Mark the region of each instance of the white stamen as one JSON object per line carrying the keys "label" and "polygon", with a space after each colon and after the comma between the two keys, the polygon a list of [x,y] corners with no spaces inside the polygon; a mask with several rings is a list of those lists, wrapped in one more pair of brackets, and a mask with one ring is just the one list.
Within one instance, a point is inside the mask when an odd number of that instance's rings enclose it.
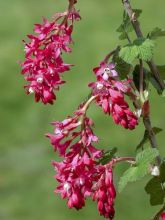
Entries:
{"label": "white stamen", "polygon": [[53,73],[53,69],[51,67],[50,72],[51,76]]}
{"label": "white stamen", "polygon": [[160,175],[160,171],[158,166],[154,166],[151,170],[151,175],[155,176],[159,176]]}
{"label": "white stamen", "polygon": [[103,78],[106,82],[109,78],[109,75],[105,72],[103,75]]}
{"label": "white stamen", "polygon": [[34,90],[31,86],[28,91],[29,91],[30,94],[34,93]]}
{"label": "white stamen", "polygon": [[85,182],[83,178],[80,178],[79,183],[80,181],[80,185],[84,185],[84,181]]}
{"label": "white stamen", "polygon": [[38,83],[42,83],[43,82],[43,78],[42,77],[38,77],[37,80]]}
{"label": "white stamen", "polygon": [[57,135],[62,133],[62,129],[56,128],[55,131],[56,136]]}
{"label": "white stamen", "polygon": [[64,185],[64,189],[68,192],[68,191],[70,188],[70,184],[69,183],[65,183]]}
{"label": "white stamen", "polygon": [[100,90],[103,88],[103,84],[101,83],[97,83],[97,89]]}

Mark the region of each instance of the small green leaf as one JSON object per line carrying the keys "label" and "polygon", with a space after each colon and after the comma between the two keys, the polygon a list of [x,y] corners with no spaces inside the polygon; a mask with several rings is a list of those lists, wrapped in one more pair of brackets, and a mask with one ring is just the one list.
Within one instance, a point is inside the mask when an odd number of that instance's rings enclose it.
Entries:
{"label": "small green leaf", "polygon": [[[149,135],[147,130],[145,130],[144,135],[142,139],[138,145],[137,144],[136,150],[141,149],[139,148],[143,148],[144,144],[148,142],[149,140]],[[163,129],[157,127],[153,127],[152,129],[155,135],[161,132]]]}
{"label": "small green leaf", "polygon": [[136,159],[136,164],[139,166],[143,165],[141,166],[149,165],[155,158],[155,157],[159,155],[159,151],[156,149],[150,148],[148,148],[146,149],[141,152],[137,154]]}
{"label": "small green leaf", "polygon": [[117,150],[117,148],[115,147],[105,152],[103,156],[99,161],[100,164],[104,165],[111,161],[115,154],[116,154]]}
{"label": "small green leaf", "polygon": [[153,177],[147,184],[145,188],[145,192],[146,190],[147,194],[150,194],[150,204],[153,206],[157,205],[161,205],[163,203],[164,199],[164,192],[161,186],[161,184],[159,178],[160,177]]}
{"label": "small green leaf", "polygon": [[137,59],[139,52],[138,54],[138,50],[136,46],[132,44],[130,44],[126,46],[121,48],[120,52],[119,53],[119,57],[125,61],[127,63],[132,64],[135,59],[136,57]]}
{"label": "small green leaf", "polygon": [[152,206],[159,205],[163,204],[165,196],[165,192],[163,186],[163,185],[165,181],[165,162],[164,160],[160,167],[160,176],[158,177],[154,177],[149,181],[145,187],[145,189],[146,193],[150,195],[150,203]]}
{"label": "small green leaf", "polygon": [[141,59],[145,61],[148,61],[152,59],[154,47],[154,42],[152,40],[143,38],[139,38],[134,41],[134,42],[127,45],[121,48],[120,52],[119,53],[119,57],[120,57],[126,62],[130,64],[135,60],[135,58]]}
{"label": "small green leaf", "polygon": [[160,37],[164,37],[165,35],[165,30],[163,30],[160,28],[157,27],[153,29],[148,35],[149,38],[152,39],[156,39]]}
{"label": "small green leaf", "polygon": [[119,74],[120,78],[120,79],[124,79],[128,76],[132,69],[132,65],[131,65],[127,63],[119,57],[119,50],[117,50],[113,57],[113,59],[112,59],[116,66],[115,67],[115,68]]}
{"label": "small green leaf", "polygon": [[159,155],[159,153],[157,149],[148,148],[137,154],[136,159],[136,165],[131,167],[127,170],[125,172],[122,177],[121,177],[119,182],[118,191],[121,192],[127,184],[129,182],[133,182],[139,180],[145,176],[149,171],[150,163],[152,163],[155,158]]}
{"label": "small green leaf", "polygon": [[150,40],[150,39],[139,38],[135,40],[134,43],[137,47],[139,55],[138,54],[138,58],[139,58],[145,61],[150,61],[152,59],[153,55],[153,51],[155,46],[154,41]]}
{"label": "small green leaf", "polygon": [[119,193],[123,191],[123,190],[127,184],[127,183],[132,181],[132,177],[134,176],[136,171],[136,167],[131,167],[125,171],[123,175],[120,179],[119,181],[118,188]]}
{"label": "small green leaf", "polygon": [[[119,35],[119,39],[121,40],[123,40],[127,39],[128,33],[133,31],[133,27],[129,17],[125,11],[124,10],[123,16],[123,20],[122,24],[118,27],[116,31],[122,34]],[[137,19],[139,17],[142,12],[142,10],[138,9],[133,9],[133,11],[136,15]]]}

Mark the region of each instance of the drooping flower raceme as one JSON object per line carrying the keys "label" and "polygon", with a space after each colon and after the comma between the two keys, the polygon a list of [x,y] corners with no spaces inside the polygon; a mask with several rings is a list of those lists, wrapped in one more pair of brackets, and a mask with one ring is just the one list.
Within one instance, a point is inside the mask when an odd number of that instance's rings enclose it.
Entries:
{"label": "drooping flower raceme", "polygon": [[113,172],[111,167],[107,167],[105,166],[103,171],[102,173],[100,172],[101,175],[100,176],[98,180],[94,185],[94,189],[95,189],[93,196],[93,200],[97,201],[97,205],[99,213],[105,217],[105,218],[112,219],[114,218],[115,211],[114,208],[114,200],[116,196],[116,191],[113,182]]}
{"label": "drooping flower raceme", "polygon": [[111,114],[115,123],[120,125],[127,129],[134,129],[135,127],[138,123],[137,116],[129,109],[129,105],[128,104],[124,98],[124,95],[131,91],[130,81],[129,80],[125,80],[119,81],[118,76],[118,74],[115,69],[115,65],[112,63],[107,64],[103,61],[104,62],[101,62],[99,67],[94,68],[94,72],[96,76],[97,80],[98,81],[89,84],[89,87],[93,88],[92,89],[92,94],[97,96],[96,101],[97,104],[103,109],[104,113],[109,114]]}
{"label": "drooping flower raceme", "polygon": [[63,62],[62,56],[62,52],[70,53],[72,49],[68,46],[72,43],[72,39],[71,35],[73,30],[73,24],[75,20],[80,20],[80,15],[73,5],[77,2],[72,0],[73,1],[69,1],[69,6],[67,11],[63,13],[59,13],[55,14],[53,22],[50,22],[44,18],[43,20],[43,24],[35,24],[34,35],[27,35],[31,42],[24,42],[25,46],[25,61],[21,63],[22,69],[22,73],[25,77],[25,80],[29,82],[25,87],[27,94],[35,93],[35,100],[38,102],[40,99],[44,104],[48,103],[52,104],[56,97],[54,90],[58,90],[60,85],[66,82],[62,80],[62,73],[70,69],[71,65]]}
{"label": "drooping flower raceme", "polygon": [[59,156],[64,159],[60,162],[53,161],[53,166],[55,167],[56,173],[55,177],[59,184],[54,192],[60,193],[62,198],[66,198],[68,207],[71,208],[81,209],[85,204],[85,199],[90,196],[97,202],[100,214],[107,218],[112,219],[114,215],[114,209],[113,207],[115,195],[115,191],[113,183],[112,173],[112,169],[107,168],[103,165],[99,164],[98,161],[103,156],[103,151],[98,149],[92,145],[93,143],[98,141],[98,137],[93,133],[92,128],[93,123],[91,119],[87,118],[82,104],[82,106],[79,110],[75,112],[73,117],[69,117],[61,122],[56,122],[52,123],[55,127],[54,134],[47,134],[51,141],[51,143],[54,147],[54,150],[59,152]]}

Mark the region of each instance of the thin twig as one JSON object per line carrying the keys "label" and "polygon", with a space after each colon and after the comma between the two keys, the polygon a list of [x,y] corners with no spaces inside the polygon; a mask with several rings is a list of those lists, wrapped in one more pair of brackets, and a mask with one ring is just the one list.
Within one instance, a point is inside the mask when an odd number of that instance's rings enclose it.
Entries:
{"label": "thin twig", "polygon": [[[144,115],[143,118],[143,122],[145,127],[148,132],[149,138],[150,143],[152,148],[158,148],[155,134],[152,128],[151,122],[150,120],[150,116],[148,115]],[[157,159],[157,164],[159,167],[161,163],[161,159],[160,156],[157,156],[156,161]]]}
{"label": "thin twig", "polygon": [[[129,1],[130,0],[122,0],[125,10],[128,15],[130,19],[136,34],[138,38],[142,38],[144,37],[140,27],[140,25],[138,21],[135,13],[134,13]],[[153,60],[152,60],[148,62],[147,63],[151,71],[152,72],[155,79],[159,84],[162,90],[164,90],[165,89],[165,85],[164,82],[160,76],[160,74]]]}
{"label": "thin twig", "polygon": [[[138,21],[135,13],[134,13],[130,3],[129,0],[122,0],[125,10],[129,17],[136,34],[138,38],[143,38],[143,34],[141,30],[140,25]],[[150,119],[149,110],[149,105],[148,108],[147,114],[143,114],[143,122],[146,129],[148,131],[150,143],[152,148],[157,148],[157,143],[155,135],[152,128]],[[161,87],[162,89],[162,91],[165,87],[164,81],[161,78],[156,66],[153,61],[152,59],[148,64],[152,73],[153,73],[154,77]],[[142,61],[140,61],[141,70],[140,71],[140,91],[143,92],[143,85],[142,80],[143,82],[143,74],[144,74],[142,70],[143,66]],[[159,155],[156,159],[157,160],[157,164],[160,165],[161,163],[161,159]],[[149,100],[147,103],[149,104]]]}

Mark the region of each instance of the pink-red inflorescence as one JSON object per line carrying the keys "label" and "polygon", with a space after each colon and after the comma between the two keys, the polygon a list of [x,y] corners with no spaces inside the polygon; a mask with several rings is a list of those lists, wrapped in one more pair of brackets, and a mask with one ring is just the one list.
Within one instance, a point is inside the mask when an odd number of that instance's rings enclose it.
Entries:
{"label": "pink-red inflorescence", "polygon": [[118,75],[118,74],[115,69],[115,65],[112,63],[107,63],[104,61],[102,62],[101,62],[99,67],[94,68],[94,72],[96,76],[97,80],[98,81],[88,84],[90,85],[88,86],[92,88],[92,95],[97,96],[96,101],[96,103],[103,109],[104,113],[109,114],[111,114],[115,123],[120,125],[127,129],[134,129],[135,127],[138,123],[138,119],[136,115],[129,109],[129,105],[128,104],[124,98],[124,95],[129,93],[131,91],[130,80],[119,80]]}
{"label": "pink-red inflorescence", "polygon": [[93,143],[98,141],[98,137],[93,133],[92,128],[93,123],[91,119],[87,118],[82,107],[79,110],[75,112],[73,117],[69,117],[61,122],[56,122],[52,123],[55,127],[54,134],[47,134],[51,141],[51,143],[54,147],[54,150],[59,152],[59,156],[64,159],[60,162],[53,161],[56,172],[55,178],[59,184],[54,192],[60,193],[62,198],[67,198],[67,204],[69,208],[75,207],[77,210],[80,209],[85,205],[85,199],[90,196],[97,202],[100,214],[107,218],[112,219],[114,215],[114,210],[113,206],[115,197],[115,189],[113,184],[112,169],[98,163],[99,159],[103,157],[103,151],[98,149],[93,146]]}
{"label": "pink-red inflorescence", "polygon": [[25,77],[25,80],[29,82],[25,87],[27,94],[35,93],[35,100],[38,102],[40,99],[44,104],[48,103],[52,104],[56,97],[54,90],[58,90],[60,85],[64,83],[61,74],[64,72],[69,70],[72,65],[64,63],[62,56],[62,52],[70,53],[72,49],[68,46],[72,43],[72,39],[71,35],[73,30],[73,24],[75,20],[79,20],[80,16],[74,5],[77,1],[69,0],[69,6],[67,11],[63,13],[57,13],[54,17],[54,21],[50,22],[44,18],[43,20],[43,24],[35,24],[34,35],[27,35],[31,42],[24,42],[25,46],[25,61],[21,63],[22,69],[22,73]]}

